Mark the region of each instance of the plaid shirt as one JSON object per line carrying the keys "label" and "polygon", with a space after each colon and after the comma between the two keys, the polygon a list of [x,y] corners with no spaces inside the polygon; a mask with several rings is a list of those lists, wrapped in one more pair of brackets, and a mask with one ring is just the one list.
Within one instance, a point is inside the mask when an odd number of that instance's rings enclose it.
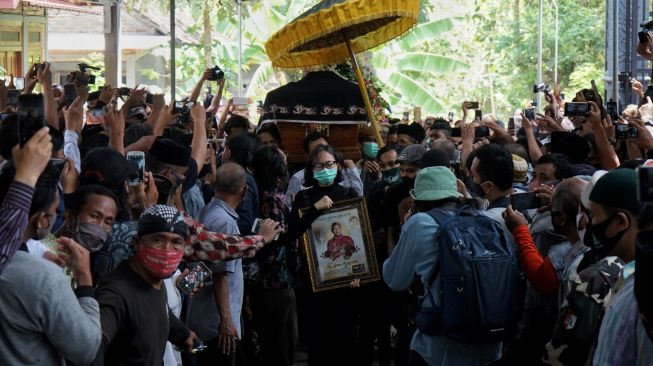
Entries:
{"label": "plaid shirt", "polygon": [[21,244],[23,234],[27,226],[28,214],[30,207],[34,188],[19,182],[15,181],[11,183],[0,209],[0,272],[11,259],[19,248]]}
{"label": "plaid shirt", "polygon": [[185,253],[185,259],[193,261],[220,261],[251,257],[265,244],[265,240],[263,236],[257,235],[244,236],[220,234],[205,230],[204,225],[194,220],[186,214],[184,214],[184,220],[188,227],[190,234],[186,242]]}

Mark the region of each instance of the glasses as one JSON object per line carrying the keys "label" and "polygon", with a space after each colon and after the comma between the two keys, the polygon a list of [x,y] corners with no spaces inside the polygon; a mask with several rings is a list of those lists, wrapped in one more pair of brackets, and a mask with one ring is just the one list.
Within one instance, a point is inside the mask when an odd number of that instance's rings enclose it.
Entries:
{"label": "glasses", "polygon": [[327,161],[323,163],[316,163],[313,165],[314,171],[320,171],[326,168],[327,169],[332,169],[336,166],[336,162],[334,161]]}

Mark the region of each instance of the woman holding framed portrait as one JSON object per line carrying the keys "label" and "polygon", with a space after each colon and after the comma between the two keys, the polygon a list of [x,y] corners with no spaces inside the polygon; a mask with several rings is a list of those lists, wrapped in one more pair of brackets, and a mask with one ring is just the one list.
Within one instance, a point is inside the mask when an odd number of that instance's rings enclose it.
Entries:
{"label": "woman holding framed portrait", "polygon": [[[303,271],[300,280],[301,297],[298,293],[300,320],[307,323],[299,328],[307,331],[306,338],[308,349],[308,365],[344,365],[353,364],[355,349],[355,314],[351,288],[338,288],[315,293],[311,289],[311,279],[307,271]],[[320,145],[311,152],[305,170],[305,186],[310,187],[297,193],[293,202],[288,234],[291,239],[300,239],[310,230],[313,222],[336,203],[359,197],[353,188],[344,187],[338,183],[342,181],[345,164],[341,153],[329,145]],[[307,269],[310,262],[303,249],[302,261]],[[342,224],[332,229],[341,235]],[[332,249],[337,246],[332,242]]]}

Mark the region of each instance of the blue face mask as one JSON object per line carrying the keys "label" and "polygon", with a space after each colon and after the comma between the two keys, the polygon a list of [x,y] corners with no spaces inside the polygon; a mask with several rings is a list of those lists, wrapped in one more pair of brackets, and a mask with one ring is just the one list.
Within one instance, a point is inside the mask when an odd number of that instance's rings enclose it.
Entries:
{"label": "blue face mask", "polygon": [[320,171],[313,171],[313,176],[318,183],[323,186],[327,186],[331,185],[334,181],[337,174],[337,168],[335,167],[331,169],[326,169],[326,168]]}
{"label": "blue face mask", "polygon": [[377,154],[379,150],[378,144],[375,142],[363,142],[363,152],[368,158],[372,158],[372,159],[376,158]]}

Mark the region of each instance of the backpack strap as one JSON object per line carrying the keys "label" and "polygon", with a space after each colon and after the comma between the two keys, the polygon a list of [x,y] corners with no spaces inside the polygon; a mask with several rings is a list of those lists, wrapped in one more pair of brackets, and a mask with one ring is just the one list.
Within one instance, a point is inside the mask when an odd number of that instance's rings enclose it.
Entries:
{"label": "backpack strap", "polygon": [[[427,213],[430,217],[432,217],[439,226],[434,238],[435,241],[437,241],[441,232],[446,227],[459,215],[462,210],[466,208],[466,207],[462,207],[454,214],[439,208],[433,209]],[[435,280],[440,269],[440,257],[435,262],[432,270],[428,280],[428,291],[429,291]]]}

